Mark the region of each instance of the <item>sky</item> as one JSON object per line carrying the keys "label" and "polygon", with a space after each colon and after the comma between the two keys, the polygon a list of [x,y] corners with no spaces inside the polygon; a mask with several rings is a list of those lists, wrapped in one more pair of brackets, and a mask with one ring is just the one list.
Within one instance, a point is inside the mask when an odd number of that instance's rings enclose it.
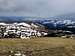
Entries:
{"label": "sky", "polygon": [[75,0],[0,0],[0,16],[28,16],[41,17],[48,17],[62,15],[66,14],[75,13]]}

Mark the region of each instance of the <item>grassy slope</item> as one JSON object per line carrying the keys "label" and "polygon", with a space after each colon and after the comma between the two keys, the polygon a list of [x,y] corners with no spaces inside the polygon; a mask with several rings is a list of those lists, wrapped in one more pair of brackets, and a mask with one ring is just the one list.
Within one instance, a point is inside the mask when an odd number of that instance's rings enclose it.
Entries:
{"label": "grassy slope", "polygon": [[0,39],[0,56],[7,55],[9,54],[9,51],[14,50],[12,51],[17,51],[18,50],[28,55],[29,56],[29,55],[34,56],[75,56],[75,39],[69,39],[55,38],[38,38],[36,39],[30,39],[26,40],[18,39]]}

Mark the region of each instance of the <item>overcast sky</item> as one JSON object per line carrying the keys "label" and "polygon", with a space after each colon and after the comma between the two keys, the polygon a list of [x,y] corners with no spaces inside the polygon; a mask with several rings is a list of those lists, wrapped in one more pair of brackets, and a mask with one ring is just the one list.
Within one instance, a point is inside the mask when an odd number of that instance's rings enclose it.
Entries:
{"label": "overcast sky", "polygon": [[0,0],[0,16],[32,16],[43,17],[47,17],[61,15],[66,14],[75,13],[75,0]]}

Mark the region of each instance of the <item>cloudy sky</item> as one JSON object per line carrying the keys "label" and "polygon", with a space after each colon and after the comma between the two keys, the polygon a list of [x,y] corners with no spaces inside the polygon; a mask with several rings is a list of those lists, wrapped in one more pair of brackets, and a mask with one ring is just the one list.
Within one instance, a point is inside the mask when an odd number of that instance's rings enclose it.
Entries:
{"label": "cloudy sky", "polygon": [[32,16],[43,17],[47,17],[61,15],[66,14],[75,13],[75,0],[0,0],[0,16]]}

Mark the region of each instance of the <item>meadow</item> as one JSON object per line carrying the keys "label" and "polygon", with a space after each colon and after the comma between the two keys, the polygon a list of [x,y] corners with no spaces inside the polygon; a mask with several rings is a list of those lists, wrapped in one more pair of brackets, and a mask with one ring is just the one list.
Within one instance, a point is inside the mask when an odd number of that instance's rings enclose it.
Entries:
{"label": "meadow", "polygon": [[[46,38],[42,38],[28,39],[0,39],[0,56],[7,56],[12,53],[9,52],[13,51],[14,54],[16,51],[20,51],[22,53],[27,55],[25,56],[75,56],[75,39],[65,38],[66,39],[55,37],[57,38],[48,37],[44,37]],[[13,54],[12,56],[14,56]]]}

